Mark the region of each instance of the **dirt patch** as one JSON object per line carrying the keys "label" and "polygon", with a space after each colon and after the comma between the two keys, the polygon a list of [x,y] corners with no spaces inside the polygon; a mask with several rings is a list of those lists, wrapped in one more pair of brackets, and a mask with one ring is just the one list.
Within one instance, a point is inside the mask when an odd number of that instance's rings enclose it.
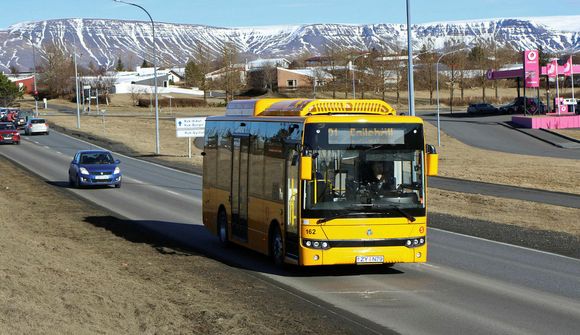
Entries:
{"label": "dirt patch", "polygon": [[550,131],[552,131],[563,135],[577,140],[580,141],[580,129],[576,128],[572,128],[570,129],[554,129]]}
{"label": "dirt patch", "polygon": [[0,271],[0,334],[77,334],[90,333],[113,334],[351,334],[355,331],[322,310],[311,305],[242,270],[230,267],[189,250],[185,250],[139,228],[134,223],[118,219],[97,207],[78,200],[72,193],[49,185],[3,159],[0,163],[2,174],[0,185],[3,195],[0,199]]}

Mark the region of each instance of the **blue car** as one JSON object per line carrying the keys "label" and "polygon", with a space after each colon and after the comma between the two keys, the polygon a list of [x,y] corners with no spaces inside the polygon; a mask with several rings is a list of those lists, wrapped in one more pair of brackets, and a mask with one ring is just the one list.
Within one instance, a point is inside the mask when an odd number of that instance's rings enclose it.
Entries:
{"label": "blue car", "polygon": [[79,188],[85,186],[113,185],[117,188],[121,188],[122,175],[119,167],[120,161],[113,158],[111,152],[104,150],[84,150],[76,153],[70,164],[69,171],[69,186]]}

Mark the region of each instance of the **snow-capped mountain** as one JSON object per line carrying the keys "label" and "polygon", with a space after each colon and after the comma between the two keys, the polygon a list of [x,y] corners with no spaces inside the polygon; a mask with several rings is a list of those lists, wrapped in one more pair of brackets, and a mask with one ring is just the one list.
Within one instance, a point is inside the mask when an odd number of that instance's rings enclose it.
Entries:
{"label": "snow-capped mountain", "polygon": [[[317,24],[293,26],[225,28],[197,25],[155,23],[155,34],[160,65],[183,65],[188,59],[196,57],[198,46],[203,44],[214,56],[219,54],[227,42],[235,44],[243,59],[278,57],[291,58],[302,54],[323,55],[328,48],[345,48],[363,50],[374,48],[394,51],[406,48],[406,26],[399,24],[354,25],[348,24]],[[52,44],[64,49],[72,55],[75,49],[80,58],[80,63],[86,66],[90,63],[98,67],[113,68],[120,57],[125,66],[141,65],[142,59],[153,60],[151,22],[93,19],[60,19],[21,23],[0,31],[0,71],[7,72],[12,65],[21,71],[27,71],[33,67],[32,44],[36,47],[38,62],[44,57],[43,48]],[[580,16],[503,19],[420,24],[413,26],[414,48],[418,49],[424,46],[441,49],[450,44],[463,43],[472,46],[484,42],[495,41],[501,46],[510,46],[515,49],[534,48],[540,47],[549,52],[562,52],[580,47]]]}

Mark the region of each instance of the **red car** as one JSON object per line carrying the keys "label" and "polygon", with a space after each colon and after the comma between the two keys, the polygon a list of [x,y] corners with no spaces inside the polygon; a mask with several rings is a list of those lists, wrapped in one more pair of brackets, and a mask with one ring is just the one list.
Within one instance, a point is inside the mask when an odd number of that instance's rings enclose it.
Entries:
{"label": "red car", "polygon": [[20,139],[21,141],[20,135],[18,131],[12,122],[0,122],[0,143],[5,143],[20,144]]}

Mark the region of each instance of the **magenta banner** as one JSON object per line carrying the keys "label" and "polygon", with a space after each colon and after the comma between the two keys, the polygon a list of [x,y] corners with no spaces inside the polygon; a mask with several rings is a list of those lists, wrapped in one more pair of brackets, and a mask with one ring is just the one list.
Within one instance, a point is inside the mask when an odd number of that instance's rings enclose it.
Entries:
{"label": "magenta banner", "polygon": [[559,71],[558,67],[557,60],[552,60],[551,62],[546,64],[546,68],[547,76],[550,78],[554,78],[558,75]]}
{"label": "magenta banner", "polygon": [[539,87],[539,77],[540,73],[539,60],[539,55],[537,50],[525,50],[524,53],[524,60],[523,62],[524,66],[525,86],[527,88],[535,88]]}
{"label": "magenta banner", "polygon": [[562,74],[566,76],[571,76],[572,72],[573,65],[572,62],[572,56],[570,56],[565,64],[564,63]]}

